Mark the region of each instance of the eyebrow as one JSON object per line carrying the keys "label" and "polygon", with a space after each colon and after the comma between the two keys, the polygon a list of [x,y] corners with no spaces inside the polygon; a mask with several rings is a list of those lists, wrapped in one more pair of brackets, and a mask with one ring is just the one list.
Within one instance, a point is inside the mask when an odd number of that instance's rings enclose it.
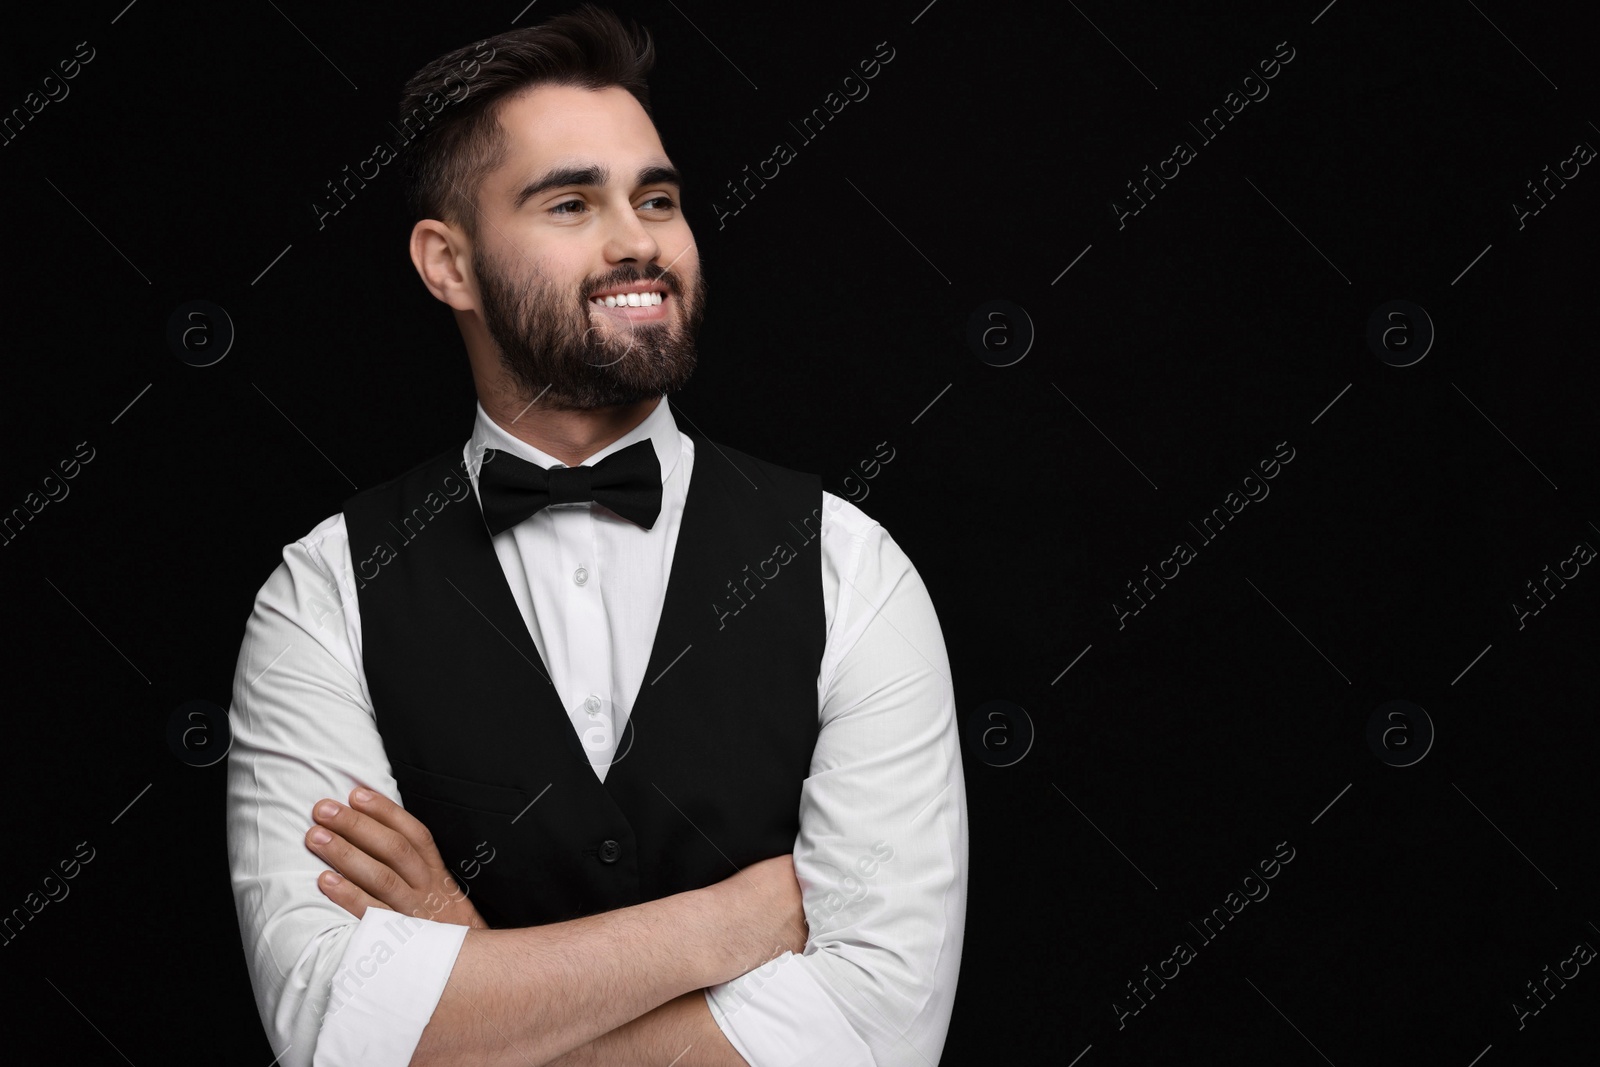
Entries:
{"label": "eyebrow", "polygon": [[[604,165],[590,164],[557,167],[523,186],[512,200],[512,210],[518,210],[529,200],[550,189],[571,186],[599,187],[609,183],[609,170]],[[636,185],[669,184],[682,188],[682,177],[677,169],[669,165],[651,164],[640,169]]]}

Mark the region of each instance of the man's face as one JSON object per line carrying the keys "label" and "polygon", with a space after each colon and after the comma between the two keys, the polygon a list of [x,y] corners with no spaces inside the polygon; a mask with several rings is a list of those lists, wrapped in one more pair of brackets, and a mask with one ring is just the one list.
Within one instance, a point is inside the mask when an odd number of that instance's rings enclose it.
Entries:
{"label": "man's face", "polygon": [[[690,230],[678,204],[679,186],[652,122],[632,95],[617,86],[599,90],[545,85],[503,103],[498,119],[512,140],[507,162],[486,178],[479,192],[478,238],[472,258],[485,326],[500,349],[503,366],[525,398],[550,408],[572,410],[631,404],[679,389],[689,379],[696,362],[695,340],[705,303],[704,282]],[[627,306],[627,292],[659,294],[639,297],[640,307]],[[592,297],[612,293],[614,307]]]}

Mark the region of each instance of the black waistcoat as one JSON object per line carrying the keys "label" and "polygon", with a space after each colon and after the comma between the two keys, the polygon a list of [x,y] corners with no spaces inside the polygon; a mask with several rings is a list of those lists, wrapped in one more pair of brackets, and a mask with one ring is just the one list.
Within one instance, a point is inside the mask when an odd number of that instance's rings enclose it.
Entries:
{"label": "black waistcoat", "polygon": [[710,885],[761,859],[792,852],[799,826],[799,800],[818,732],[818,676],[826,632],[820,566],[821,481],[816,475],[790,471],[696,436],[696,454],[659,624],[643,682],[603,784],[589,762],[507,585],[458,448],[353,497],[343,504],[358,588],[364,669],[379,729],[405,808],[430,828],[445,862],[491,927],[555,923]]}

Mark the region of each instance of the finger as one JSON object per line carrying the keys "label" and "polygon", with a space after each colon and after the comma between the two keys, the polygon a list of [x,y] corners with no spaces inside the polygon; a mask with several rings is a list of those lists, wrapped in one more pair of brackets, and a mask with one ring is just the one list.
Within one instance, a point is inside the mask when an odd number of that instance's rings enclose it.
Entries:
{"label": "finger", "polygon": [[350,795],[351,806],[405,837],[411,844],[415,851],[433,866],[442,869],[444,864],[429,829],[399,804],[375,790],[359,786]]}
{"label": "finger", "polygon": [[317,803],[312,811],[314,820],[398,875],[413,889],[425,888],[435,880],[435,873],[406,836],[368,815],[328,798]]}
{"label": "finger", "polygon": [[[308,848],[349,882],[354,882],[364,893],[397,911],[408,912],[417,894],[405,880],[389,867],[335,833],[319,826],[307,832],[305,842]],[[326,835],[327,841],[317,841],[318,835]]]}
{"label": "finger", "polygon": [[392,910],[383,903],[367,894],[359,885],[331,871],[324,871],[319,877],[317,883],[320,890],[331,900],[359,919],[363,917],[368,907],[375,907],[386,910]]}
{"label": "finger", "polygon": [[359,787],[350,794],[352,807],[399,834],[407,840],[425,867],[428,891],[436,891],[451,899],[458,899],[465,895],[447,868],[428,827],[397,803],[376,790],[366,787]]}

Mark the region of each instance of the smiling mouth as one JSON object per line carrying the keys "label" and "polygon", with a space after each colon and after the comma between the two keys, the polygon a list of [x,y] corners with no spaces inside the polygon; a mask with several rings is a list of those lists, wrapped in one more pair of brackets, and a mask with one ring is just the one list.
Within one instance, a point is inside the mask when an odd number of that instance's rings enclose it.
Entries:
{"label": "smiling mouth", "polygon": [[646,308],[660,305],[664,299],[664,295],[660,292],[648,292],[644,293],[631,293],[590,298],[590,303],[597,306],[608,307],[635,307]]}

